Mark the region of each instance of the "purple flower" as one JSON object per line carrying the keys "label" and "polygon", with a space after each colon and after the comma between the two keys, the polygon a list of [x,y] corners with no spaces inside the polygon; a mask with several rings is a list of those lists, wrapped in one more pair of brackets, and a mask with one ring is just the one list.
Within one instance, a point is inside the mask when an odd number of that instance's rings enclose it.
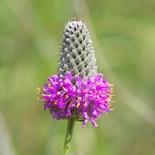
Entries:
{"label": "purple flower", "polygon": [[94,77],[90,77],[86,80],[84,81],[80,76],[76,76],[75,80],[73,85],[73,77],[71,73],[67,72],[65,76],[61,78],[60,79],[58,75],[54,75],[48,78],[49,84],[45,84],[43,89],[37,88],[42,100],[44,104],[44,110],[49,109],[50,112],[54,119],[60,120],[61,119],[68,119],[72,117],[76,119],[77,121],[81,121],[83,122],[82,127],[84,127],[89,120],[91,122],[93,126],[97,126],[96,121],[102,114],[107,113],[110,111],[110,107],[113,102],[114,104],[114,102],[111,98],[115,95],[111,94],[113,93],[113,89],[111,87],[112,85],[108,83],[106,79],[101,76],[103,76],[102,74],[98,74]]}

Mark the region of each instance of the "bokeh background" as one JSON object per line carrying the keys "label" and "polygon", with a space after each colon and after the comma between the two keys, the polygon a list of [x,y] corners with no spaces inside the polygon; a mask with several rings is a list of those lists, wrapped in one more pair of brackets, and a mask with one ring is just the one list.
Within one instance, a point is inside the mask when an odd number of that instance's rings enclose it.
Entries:
{"label": "bokeh background", "polygon": [[60,155],[63,144],[65,133],[66,121],[56,121],[52,119],[48,111],[44,112],[43,107],[41,102],[36,100],[37,96],[36,91],[37,86],[42,87],[48,77],[57,72],[60,46],[62,33],[65,23],[73,18],[78,18],[85,22],[90,29],[96,52],[98,67],[99,72],[103,73],[108,80],[114,84],[115,98],[116,103],[113,107],[115,110],[106,115],[102,116],[98,121],[99,126],[95,129],[90,123],[86,128],[81,128],[81,123],[76,123],[72,143],[71,154],[90,155],[155,155],[155,54],[155,0],[116,0],[86,0],[21,0],[1,0],[0,3],[0,155]]}

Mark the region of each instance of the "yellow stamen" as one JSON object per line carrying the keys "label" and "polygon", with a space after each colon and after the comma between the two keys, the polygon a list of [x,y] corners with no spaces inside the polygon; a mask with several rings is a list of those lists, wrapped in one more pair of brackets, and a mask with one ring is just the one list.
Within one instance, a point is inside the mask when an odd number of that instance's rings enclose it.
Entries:
{"label": "yellow stamen", "polygon": [[57,104],[57,100],[55,100],[54,103],[55,106]]}
{"label": "yellow stamen", "polygon": [[69,97],[68,94],[65,95],[66,99],[70,98]]}
{"label": "yellow stamen", "polygon": [[38,88],[37,86],[37,90],[40,94],[41,90],[39,87]]}
{"label": "yellow stamen", "polygon": [[37,100],[39,100],[41,99],[37,97]]}
{"label": "yellow stamen", "polygon": [[112,98],[116,96],[117,95],[114,94],[110,95],[110,98]]}
{"label": "yellow stamen", "polygon": [[86,102],[85,104],[82,105],[85,106],[86,106]]}
{"label": "yellow stamen", "polygon": [[80,103],[76,103],[78,104],[75,106],[79,107],[80,105]]}
{"label": "yellow stamen", "polygon": [[58,95],[62,94],[58,91],[57,94]]}
{"label": "yellow stamen", "polygon": [[115,86],[113,85],[115,84],[110,84],[111,87]]}
{"label": "yellow stamen", "polygon": [[106,101],[109,102],[110,100],[110,98],[107,98]]}
{"label": "yellow stamen", "polygon": [[67,89],[63,87],[61,88],[65,91],[67,91]]}
{"label": "yellow stamen", "polygon": [[44,94],[41,94],[41,97],[44,97]]}
{"label": "yellow stamen", "polygon": [[112,101],[112,104],[115,104],[115,101]]}
{"label": "yellow stamen", "polygon": [[109,105],[110,108],[111,104],[111,102]]}

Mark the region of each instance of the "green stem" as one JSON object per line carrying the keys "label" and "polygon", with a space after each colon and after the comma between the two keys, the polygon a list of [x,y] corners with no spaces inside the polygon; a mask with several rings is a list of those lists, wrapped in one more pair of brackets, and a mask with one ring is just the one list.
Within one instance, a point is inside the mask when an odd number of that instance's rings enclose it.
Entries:
{"label": "green stem", "polygon": [[75,119],[73,118],[71,118],[68,120],[66,134],[64,144],[63,151],[63,155],[68,155],[69,150],[70,146],[70,144],[72,137],[73,130],[75,122]]}

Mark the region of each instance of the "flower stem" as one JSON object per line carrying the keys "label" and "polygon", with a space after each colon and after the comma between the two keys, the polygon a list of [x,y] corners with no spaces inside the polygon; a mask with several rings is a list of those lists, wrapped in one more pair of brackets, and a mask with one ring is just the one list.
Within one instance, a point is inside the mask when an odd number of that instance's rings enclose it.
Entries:
{"label": "flower stem", "polygon": [[72,137],[73,130],[75,122],[75,119],[73,118],[71,118],[68,120],[66,134],[64,144],[63,151],[63,155],[68,155],[69,150],[70,146],[70,144]]}

